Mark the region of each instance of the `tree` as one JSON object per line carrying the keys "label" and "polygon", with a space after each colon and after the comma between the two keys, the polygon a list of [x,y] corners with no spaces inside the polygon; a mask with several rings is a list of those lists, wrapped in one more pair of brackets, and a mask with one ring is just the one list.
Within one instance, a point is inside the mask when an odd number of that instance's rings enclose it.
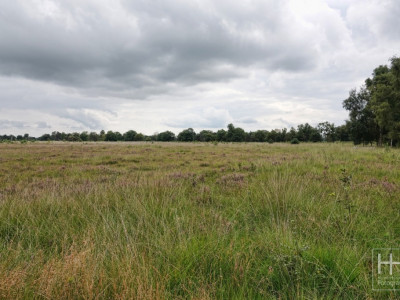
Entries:
{"label": "tree", "polygon": [[325,122],[323,122],[318,124],[318,129],[322,136],[325,141],[330,142],[334,142],[336,139],[335,131],[335,127],[333,123]]}
{"label": "tree", "polygon": [[104,140],[107,141],[117,141],[117,135],[112,131],[107,131],[107,134],[106,132]]}
{"label": "tree", "polygon": [[322,136],[318,130],[319,129],[313,128],[313,130],[310,136],[310,141],[313,142],[321,142],[322,140]]}
{"label": "tree", "polygon": [[[286,132],[285,138],[285,142],[290,141],[295,138],[298,138],[298,133],[295,128],[291,127],[291,128],[287,134]],[[304,141],[304,139],[300,139],[298,140]]]}
{"label": "tree", "polygon": [[51,139],[51,135],[49,134],[43,134],[40,138],[39,136],[39,140],[42,141],[50,141]]}
{"label": "tree", "polygon": [[198,134],[197,139],[198,141],[205,142],[215,141],[217,138],[216,134],[213,132],[209,130],[203,130]]}
{"label": "tree", "polygon": [[372,78],[368,78],[366,81],[366,86],[371,95],[369,105],[375,117],[374,120],[378,126],[379,134],[378,145],[382,145],[385,141],[389,140],[392,146],[400,141],[400,58],[392,57],[390,60],[391,63],[390,68],[387,66],[380,66],[375,69],[372,74]]}
{"label": "tree", "polygon": [[157,140],[160,141],[165,141],[163,142],[170,141],[174,141],[175,139],[175,134],[173,132],[169,131],[165,131],[160,133],[157,135]]}
{"label": "tree", "polygon": [[253,141],[258,142],[265,142],[267,138],[268,134],[268,131],[264,130],[257,130],[253,135]]}
{"label": "tree", "polygon": [[338,140],[343,141],[349,141],[350,139],[349,132],[347,124],[343,125],[336,127],[335,132],[336,130],[336,136]]}
{"label": "tree", "polygon": [[196,137],[196,134],[192,128],[189,128],[184,130],[178,134],[177,139],[178,141],[189,142],[195,141]]}
{"label": "tree", "polygon": [[145,136],[141,133],[139,133],[135,135],[135,139],[133,140],[138,141],[144,141],[145,140]]}
{"label": "tree", "polygon": [[135,139],[136,134],[137,136],[137,132],[133,130],[130,130],[126,132],[123,135],[123,140],[126,141],[134,141]]}
{"label": "tree", "polygon": [[378,126],[375,120],[375,116],[372,110],[370,102],[371,96],[370,91],[363,85],[358,92],[354,89],[350,90],[348,98],[343,101],[343,107],[349,111],[350,120],[347,121],[346,126],[351,139],[356,144],[362,144],[371,143],[374,141],[378,140],[379,131]]}
{"label": "tree", "polygon": [[237,127],[236,129],[233,124],[229,124],[228,126],[228,130],[226,136],[226,140],[229,142],[241,142],[245,141],[245,137],[246,137],[245,131],[241,128]]}
{"label": "tree", "polygon": [[227,132],[223,129],[221,129],[217,131],[216,136],[218,142],[223,142],[227,141]]}
{"label": "tree", "polygon": [[99,140],[104,141],[105,140],[105,136],[106,134],[104,130],[101,130],[99,136]]}
{"label": "tree", "polygon": [[268,135],[267,140],[269,142],[277,142],[278,140],[278,133],[276,129],[272,130],[271,130]]}
{"label": "tree", "polygon": [[311,140],[311,136],[313,132],[313,128],[310,124],[306,123],[304,124],[302,124],[298,125],[297,132],[297,136],[298,140],[304,142],[309,141]]}
{"label": "tree", "polygon": [[80,142],[82,141],[80,137],[80,134],[78,132],[74,132],[70,134],[68,134],[67,139],[69,141],[76,142]]}
{"label": "tree", "polygon": [[92,141],[97,141],[101,138],[100,137],[96,132],[90,132],[89,135],[89,140]]}
{"label": "tree", "polygon": [[80,139],[83,141],[88,141],[89,139],[89,135],[87,131],[83,131],[80,135]]}

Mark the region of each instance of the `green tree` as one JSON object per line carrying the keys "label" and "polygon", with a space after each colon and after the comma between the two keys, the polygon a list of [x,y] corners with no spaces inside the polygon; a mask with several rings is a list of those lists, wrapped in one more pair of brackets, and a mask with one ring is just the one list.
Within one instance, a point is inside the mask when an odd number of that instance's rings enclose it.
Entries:
{"label": "green tree", "polygon": [[351,140],[353,140],[354,144],[362,144],[371,143],[378,140],[379,134],[379,129],[378,125],[375,120],[375,116],[371,108],[370,100],[371,96],[369,90],[364,86],[358,91],[355,89],[350,90],[348,98],[343,101],[343,107],[350,112],[349,113],[350,120],[347,121],[346,126],[348,130]]}
{"label": "green tree", "polygon": [[107,134],[106,132],[104,140],[107,141],[117,141],[117,137],[116,133],[115,133],[112,131],[107,131]]}
{"label": "green tree", "polygon": [[130,130],[126,132],[123,135],[123,140],[126,141],[135,141],[135,138],[137,134],[137,132],[133,130]]}
{"label": "green tree", "polygon": [[228,126],[228,130],[226,136],[226,140],[229,142],[241,142],[245,141],[246,136],[245,131],[241,128],[237,127],[236,129],[233,124],[229,124]]}
{"label": "green tree", "polygon": [[144,141],[145,140],[145,136],[141,133],[139,133],[135,135],[135,139],[133,140],[138,141]]}
{"label": "green tree", "polygon": [[398,143],[400,139],[400,58],[394,57],[390,59],[391,64],[390,67],[386,66],[380,66],[375,69],[372,74],[372,78],[368,78],[366,81],[366,86],[371,95],[370,106],[372,111],[375,116],[375,120],[379,128],[379,134],[378,145],[382,145],[385,141],[389,141],[391,145]]}
{"label": "green tree", "polygon": [[218,142],[223,142],[227,141],[227,134],[226,130],[222,129],[221,129],[217,131],[216,136]]}
{"label": "green tree", "polygon": [[175,134],[173,132],[169,131],[165,131],[160,133],[157,135],[157,140],[159,141],[163,141],[165,142],[170,141],[174,141],[175,139]]}
{"label": "green tree", "polygon": [[178,134],[177,139],[178,141],[189,142],[195,141],[196,137],[196,133],[195,132],[192,128],[189,128],[184,130]]}
{"label": "green tree", "polygon": [[89,135],[89,140],[92,141],[97,141],[101,138],[100,137],[96,132],[90,132]]}
{"label": "green tree", "polygon": [[89,139],[89,135],[87,131],[84,131],[80,133],[80,139],[83,141],[88,141]]}
{"label": "green tree", "polygon": [[105,139],[106,134],[104,130],[101,130],[99,135],[99,139],[100,141],[104,141]]}
{"label": "green tree", "polygon": [[318,124],[318,129],[322,136],[325,141],[329,142],[333,142],[336,140],[335,127],[333,123],[330,123],[326,121]]}
{"label": "green tree", "polygon": [[267,140],[268,132],[269,131],[263,130],[257,130],[253,135],[253,141],[258,142],[265,142]]}
{"label": "green tree", "polygon": [[198,136],[197,140],[202,142],[206,142],[215,141],[217,138],[216,133],[215,133],[210,130],[202,130],[198,135]]}

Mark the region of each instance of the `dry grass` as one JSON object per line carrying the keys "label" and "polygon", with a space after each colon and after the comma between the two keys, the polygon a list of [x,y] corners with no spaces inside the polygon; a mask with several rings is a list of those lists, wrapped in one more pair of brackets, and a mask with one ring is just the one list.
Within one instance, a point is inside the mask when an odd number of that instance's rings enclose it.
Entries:
{"label": "dry grass", "polygon": [[[140,143],[16,143],[0,145],[0,299],[146,299],[315,298],[397,298],[395,292],[373,293],[370,280],[372,248],[398,246],[400,239],[399,214],[400,151],[365,147],[355,148],[348,144],[272,144]],[[345,187],[343,176],[351,178]]]}

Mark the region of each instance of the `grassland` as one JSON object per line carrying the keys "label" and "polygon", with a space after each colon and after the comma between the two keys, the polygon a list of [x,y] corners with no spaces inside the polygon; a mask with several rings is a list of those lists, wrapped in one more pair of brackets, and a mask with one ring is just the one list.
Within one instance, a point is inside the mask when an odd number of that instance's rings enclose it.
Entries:
{"label": "grassland", "polygon": [[400,151],[396,150],[353,146],[349,144],[268,144],[88,143],[15,143],[0,145],[0,299],[268,299],[272,298],[289,299],[377,299],[397,298],[396,292],[373,292],[371,286],[371,248],[400,246]]}

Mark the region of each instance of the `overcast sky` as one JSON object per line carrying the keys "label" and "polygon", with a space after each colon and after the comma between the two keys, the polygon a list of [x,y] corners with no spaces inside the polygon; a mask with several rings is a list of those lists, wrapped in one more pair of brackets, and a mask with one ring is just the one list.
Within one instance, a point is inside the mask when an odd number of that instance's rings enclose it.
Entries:
{"label": "overcast sky", "polygon": [[231,123],[246,130],[286,128],[307,122],[313,125],[325,121],[343,124],[348,115],[341,105],[351,88],[359,87],[378,65],[387,64],[390,57],[400,54],[400,0],[328,0],[324,1],[310,0],[217,0],[68,0],[0,0],[0,134],[29,134],[36,136],[54,131],[82,131],[117,130],[123,133],[130,129],[147,134],[168,130],[177,133],[186,128],[218,130]]}

